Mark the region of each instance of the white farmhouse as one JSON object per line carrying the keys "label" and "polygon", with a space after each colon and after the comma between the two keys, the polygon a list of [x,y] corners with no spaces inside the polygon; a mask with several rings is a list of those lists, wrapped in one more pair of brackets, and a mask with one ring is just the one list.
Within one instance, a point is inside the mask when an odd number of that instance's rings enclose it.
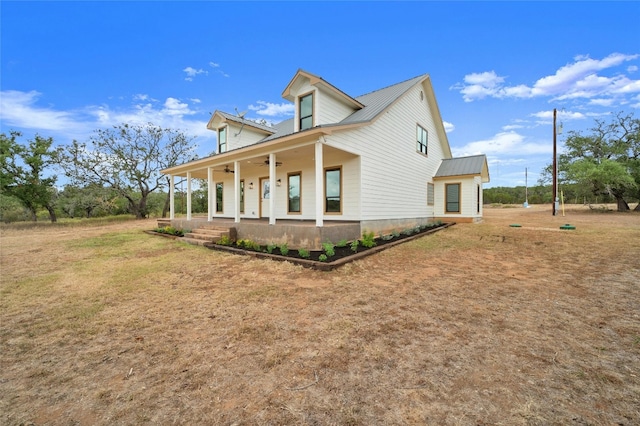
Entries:
{"label": "white farmhouse", "polygon": [[[218,134],[217,154],[163,170],[171,179],[171,220],[174,225],[192,229],[204,222],[211,222],[233,228],[238,238],[248,238],[264,244],[288,242],[291,247],[317,248],[322,242],[357,238],[366,230],[378,234],[440,220],[447,222],[480,221],[483,213],[482,185],[490,180],[485,155],[453,159],[429,75],[425,74],[358,97],[352,97],[318,76],[299,69],[284,90],[282,97],[295,105],[295,116],[272,127],[216,110],[206,127]],[[191,215],[191,181],[196,178],[208,181],[208,212],[206,218],[198,218]],[[174,183],[176,175],[187,179],[187,216],[179,219],[174,214]]]}

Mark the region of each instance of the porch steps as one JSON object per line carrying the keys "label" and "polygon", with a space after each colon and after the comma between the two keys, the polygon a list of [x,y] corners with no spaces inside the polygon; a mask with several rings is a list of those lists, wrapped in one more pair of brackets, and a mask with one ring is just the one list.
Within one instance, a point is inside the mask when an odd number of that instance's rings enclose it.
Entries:
{"label": "porch steps", "polygon": [[195,245],[203,245],[206,243],[216,243],[224,236],[235,239],[236,230],[233,228],[211,225],[204,225],[192,230],[191,232],[185,234],[181,241]]}
{"label": "porch steps", "polygon": [[167,226],[171,226],[171,219],[157,219],[157,224],[159,228],[162,228]]}

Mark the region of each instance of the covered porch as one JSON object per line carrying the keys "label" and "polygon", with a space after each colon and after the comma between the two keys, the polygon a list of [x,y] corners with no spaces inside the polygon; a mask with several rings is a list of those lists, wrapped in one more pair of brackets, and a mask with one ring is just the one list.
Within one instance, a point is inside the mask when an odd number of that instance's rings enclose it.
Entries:
{"label": "covered porch", "polygon": [[[217,225],[235,228],[238,239],[248,239],[263,244],[288,244],[292,247],[319,248],[322,242],[359,238],[361,234],[360,223],[354,214],[346,214],[342,201],[345,195],[343,182],[344,174],[359,175],[359,156],[326,144],[325,135],[313,132],[308,137],[292,141],[268,142],[215,155],[164,170],[169,177],[170,219],[172,226],[185,229]],[[195,178],[206,182],[207,192],[206,214],[197,216],[192,213],[192,193]],[[176,179],[182,178],[186,186],[186,216],[178,217],[175,213],[175,193]],[[327,170],[339,170],[338,189],[328,188]],[[327,206],[338,204],[340,208],[338,212],[330,211]],[[357,199],[358,193],[349,193],[350,199]]]}

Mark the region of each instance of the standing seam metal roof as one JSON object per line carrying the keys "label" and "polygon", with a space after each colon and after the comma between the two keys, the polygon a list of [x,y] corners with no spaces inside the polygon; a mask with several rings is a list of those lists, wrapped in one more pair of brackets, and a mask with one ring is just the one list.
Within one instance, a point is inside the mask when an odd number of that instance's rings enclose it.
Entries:
{"label": "standing seam metal roof", "polygon": [[[327,127],[340,125],[353,124],[371,121],[400,97],[413,86],[427,77],[427,73],[402,82],[383,88],[355,98],[359,102],[366,106],[356,111],[338,123],[326,124],[318,127]],[[263,142],[292,134],[294,133],[293,119],[288,119],[273,127],[276,133],[261,140]]]}
{"label": "standing seam metal roof", "polygon": [[434,177],[443,177],[463,175],[477,175],[482,174],[484,166],[486,163],[486,157],[483,153],[482,155],[444,159]]}

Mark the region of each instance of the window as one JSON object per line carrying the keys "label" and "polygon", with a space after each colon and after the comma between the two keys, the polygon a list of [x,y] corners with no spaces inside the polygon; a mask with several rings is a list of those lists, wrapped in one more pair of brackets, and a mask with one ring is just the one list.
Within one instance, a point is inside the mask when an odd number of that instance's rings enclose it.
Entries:
{"label": "window", "polygon": [[240,213],[244,213],[245,209],[245,195],[244,184],[245,184],[244,180],[240,180]]}
{"label": "window", "polygon": [[446,213],[460,213],[460,183],[454,184],[445,184],[446,198]]}
{"label": "window", "polygon": [[432,183],[427,183],[427,205],[429,206],[433,206],[434,204],[434,184]]}
{"label": "window", "polygon": [[300,172],[288,174],[288,213],[301,213],[301,176]]}
{"label": "window", "polygon": [[425,155],[427,155],[428,136],[427,130],[426,130],[419,125],[417,125],[417,148],[416,146],[417,151]]}
{"label": "window", "polygon": [[227,127],[223,127],[218,130],[218,153],[222,153],[227,151]]}
{"label": "window", "polygon": [[477,213],[480,213],[481,209],[482,190],[480,185],[477,185]]}
{"label": "window", "polygon": [[313,94],[311,93],[305,96],[300,97],[299,104],[299,129],[300,131],[312,128],[313,126]]}
{"label": "window", "polygon": [[217,183],[216,186],[216,212],[218,213],[222,213],[223,211],[223,183]]}
{"label": "window", "polygon": [[333,168],[325,170],[325,213],[341,213],[341,168]]}

